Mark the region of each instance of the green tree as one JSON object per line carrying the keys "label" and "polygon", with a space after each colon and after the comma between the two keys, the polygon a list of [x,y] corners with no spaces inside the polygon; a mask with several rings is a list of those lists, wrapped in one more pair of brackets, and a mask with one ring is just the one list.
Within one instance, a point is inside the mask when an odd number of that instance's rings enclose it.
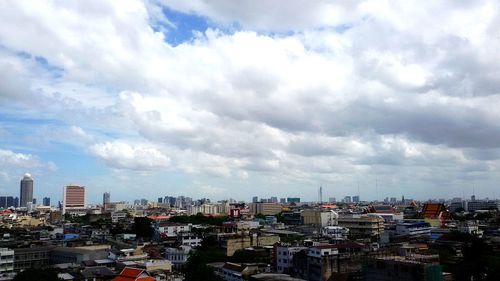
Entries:
{"label": "green tree", "polygon": [[141,237],[147,239],[151,239],[154,233],[154,230],[152,226],[153,221],[150,219],[146,217],[135,217],[134,220],[134,224],[132,228],[132,231],[139,237]]}

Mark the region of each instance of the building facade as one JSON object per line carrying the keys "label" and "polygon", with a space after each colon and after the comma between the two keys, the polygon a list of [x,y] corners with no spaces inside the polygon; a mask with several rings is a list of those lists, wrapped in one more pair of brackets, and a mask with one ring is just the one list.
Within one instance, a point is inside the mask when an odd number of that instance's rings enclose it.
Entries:
{"label": "building facade", "polygon": [[27,207],[28,203],[32,203],[33,199],[33,186],[34,182],[32,176],[28,173],[26,173],[23,177],[23,178],[20,182],[20,207]]}
{"label": "building facade", "polygon": [[62,214],[71,213],[78,213],[85,212],[85,186],[69,185],[64,187],[63,196],[63,207]]}

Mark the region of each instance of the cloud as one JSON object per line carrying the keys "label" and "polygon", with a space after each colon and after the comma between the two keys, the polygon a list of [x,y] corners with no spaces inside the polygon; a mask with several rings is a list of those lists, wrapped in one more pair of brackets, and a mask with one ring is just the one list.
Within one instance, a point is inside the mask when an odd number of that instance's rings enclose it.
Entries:
{"label": "cloud", "polygon": [[[500,47],[498,3],[494,1],[421,3],[417,1],[392,2],[366,1],[342,2],[292,0],[284,4],[277,1],[161,1],[147,2],[128,0],[119,2],[89,1],[84,5],[76,1],[27,4],[20,1],[5,2],[0,10],[0,69],[12,70],[0,78],[1,114],[46,121],[28,125],[41,138],[24,139],[25,144],[64,143],[89,152],[112,168],[123,170],[152,171],[167,170],[197,178],[240,184],[242,178],[251,184],[258,180],[275,185],[316,185],[319,181],[334,182],[344,187],[356,177],[367,178],[374,174],[380,175],[380,180],[413,187],[442,185],[445,179],[464,179],[479,174],[486,178],[500,167],[499,87]],[[191,39],[174,46],[168,43],[169,29],[174,28],[164,8],[185,14],[187,21],[192,14],[203,16],[210,28],[194,33]],[[17,131],[3,126],[9,135]]]}
{"label": "cloud", "polygon": [[20,167],[31,168],[40,167],[42,164],[36,157],[30,154],[18,153],[14,152],[10,150],[0,149],[0,166],[7,167]]}
{"label": "cloud", "polygon": [[122,169],[142,171],[152,171],[165,168],[169,166],[170,159],[157,149],[151,146],[139,144],[140,145],[131,145],[127,143],[119,141],[115,141],[109,142],[95,144],[90,147],[90,151],[95,155],[105,161],[110,166],[118,169]]}

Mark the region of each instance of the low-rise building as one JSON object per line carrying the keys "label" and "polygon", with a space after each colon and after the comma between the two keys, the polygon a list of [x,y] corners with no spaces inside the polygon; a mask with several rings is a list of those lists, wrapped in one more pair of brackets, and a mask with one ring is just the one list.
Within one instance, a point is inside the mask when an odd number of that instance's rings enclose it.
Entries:
{"label": "low-rise building", "polygon": [[182,245],[182,246],[175,248],[166,248],[165,251],[165,258],[170,261],[171,261],[174,269],[179,270],[185,265],[187,261],[192,250],[193,249],[189,246]]}
{"label": "low-rise building", "polygon": [[301,212],[302,224],[309,225],[315,225],[323,227],[328,226],[332,226],[337,225],[338,221],[337,221],[339,216],[337,213],[332,210],[326,211],[318,209],[306,209]]}
{"label": "low-rise building", "polygon": [[419,260],[415,259],[410,259],[406,257],[396,256],[392,256],[388,257],[380,257],[366,260],[363,266],[363,270],[364,280],[385,281],[407,280],[410,281],[442,281],[443,277],[442,268],[434,257],[430,257],[434,260],[427,261],[424,259]]}
{"label": "low-rise building", "polygon": [[416,221],[418,222],[400,222],[396,224],[396,235],[399,236],[417,237],[422,236],[430,236],[431,228],[431,227],[430,223],[421,221]]}
{"label": "low-rise building", "polygon": [[0,248],[0,276],[9,275],[13,273],[14,271],[14,251],[7,248]]}
{"label": "low-rise building", "polygon": [[338,225],[345,227],[349,229],[349,235],[354,238],[367,238],[378,239],[384,230],[384,219],[378,215],[364,214],[349,214],[345,215],[340,215],[338,219]]}
{"label": "low-rise building", "polygon": [[303,250],[308,249],[305,247],[298,247],[286,246],[278,245],[276,248],[276,266],[275,266],[278,273],[289,273],[291,268],[293,267],[293,258],[294,254]]}

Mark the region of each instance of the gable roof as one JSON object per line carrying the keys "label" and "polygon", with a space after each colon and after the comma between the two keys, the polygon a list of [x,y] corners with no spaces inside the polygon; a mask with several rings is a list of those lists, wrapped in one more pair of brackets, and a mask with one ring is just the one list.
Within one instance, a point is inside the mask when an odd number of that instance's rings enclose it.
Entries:
{"label": "gable roof", "polygon": [[122,271],[119,276],[112,280],[113,281],[155,281],[156,279],[152,277],[150,277],[144,269],[141,269],[129,267],[125,267]]}

